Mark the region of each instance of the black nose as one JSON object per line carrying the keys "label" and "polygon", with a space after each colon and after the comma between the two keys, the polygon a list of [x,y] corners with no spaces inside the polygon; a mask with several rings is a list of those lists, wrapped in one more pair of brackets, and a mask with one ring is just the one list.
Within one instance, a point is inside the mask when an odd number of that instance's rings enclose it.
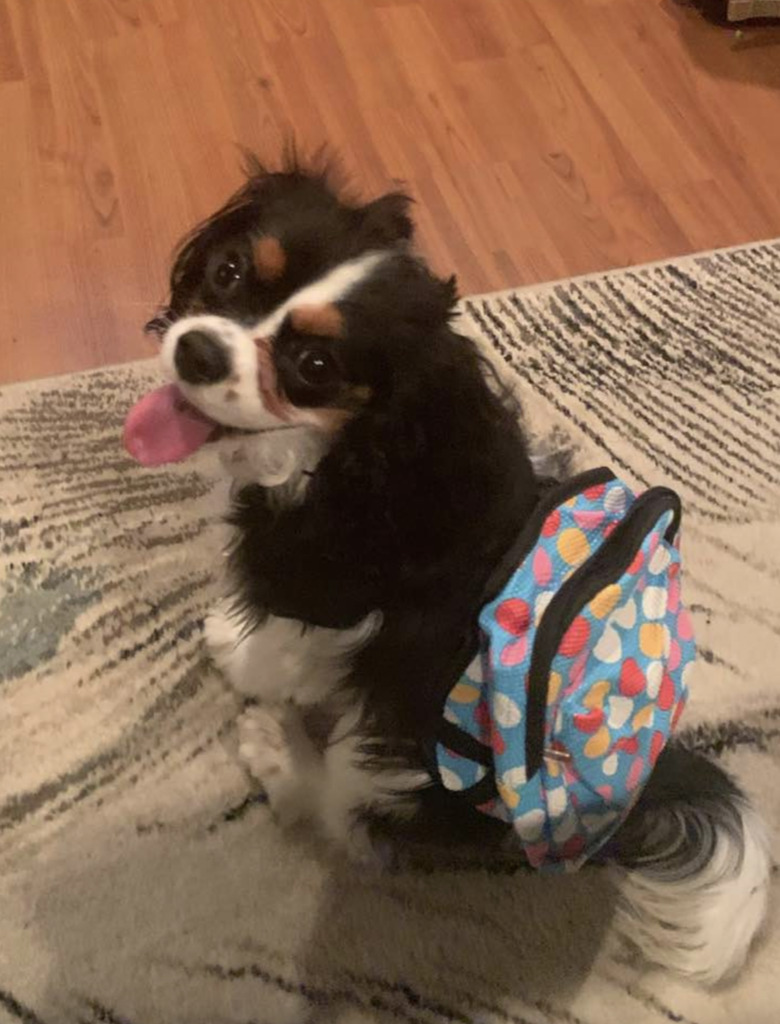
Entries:
{"label": "black nose", "polygon": [[176,370],[183,381],[193,384],[213,384],[225,379],[230,372],[230,362],[229,355],[220,341],[209,333],[199,330],[191,330],[182,334],[177,343],[174,358]]}

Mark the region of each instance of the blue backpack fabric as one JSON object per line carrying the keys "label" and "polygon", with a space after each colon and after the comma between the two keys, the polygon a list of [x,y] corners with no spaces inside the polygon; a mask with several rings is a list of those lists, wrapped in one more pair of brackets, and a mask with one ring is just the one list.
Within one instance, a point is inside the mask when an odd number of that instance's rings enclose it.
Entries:
{"label": "blue backpack fabric", "polygon": [[509,579],[480,613],[480,651],[447,695],[434,760],[442,785],[481,810],[512,824],[532,867],[574,871],[604,845],[628,815],[678,721],[686,702],[688,673],[696,654],[690,617],[680,601],[679,496],[658,486],[638,495],[606,469],[588,472],[548,492],[510,554]]}

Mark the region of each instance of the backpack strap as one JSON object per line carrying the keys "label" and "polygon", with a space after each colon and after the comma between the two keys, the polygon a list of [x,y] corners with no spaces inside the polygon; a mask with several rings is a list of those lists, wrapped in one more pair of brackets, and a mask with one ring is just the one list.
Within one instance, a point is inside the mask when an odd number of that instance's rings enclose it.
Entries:
{"label": "backpack strap", "polygon": [[681,502],[677,493],[665,487],[655,487],[646,491],[637,499],[598,551],[584,562],[559,589],[548,606],[536,635],[529,672],[528,689],[525,713],[526,729],[525,765],[529,781],[540,770],[544,756],[545,725],[550,669],[561,639],[581,607],[585,605],[609,582],[618,578],[626,571],[648,533],[665,513],[672,512],[671,522],[664,535],[665,541],[672,543],[678,531],[681,515]]}

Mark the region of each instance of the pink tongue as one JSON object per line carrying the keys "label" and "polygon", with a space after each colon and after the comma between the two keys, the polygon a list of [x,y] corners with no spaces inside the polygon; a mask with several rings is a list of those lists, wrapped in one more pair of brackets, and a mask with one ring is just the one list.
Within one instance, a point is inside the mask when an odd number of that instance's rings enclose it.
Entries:
{"label": "pink tongue", "polygon": [[214,434],[218,425],[189,404],[175,385],[171,384],[155,390],[145,396],[132,407],[125,422],[123,441],[126,449],[135,460],[146,466],[155,466],[182,460],[195,452]]}

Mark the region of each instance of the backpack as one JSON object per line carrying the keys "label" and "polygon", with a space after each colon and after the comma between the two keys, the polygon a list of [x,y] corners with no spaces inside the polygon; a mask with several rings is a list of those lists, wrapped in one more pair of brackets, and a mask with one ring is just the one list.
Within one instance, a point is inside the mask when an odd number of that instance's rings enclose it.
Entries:
{"label": "backpack", "polygon": [[661,486],[637,494],[605,468],[581,475],[547,492],[504,563],[505,584],[480,612],[480,649],[447,696],[435,747],[434,768],[443,786],[482,811],[512,824],[530,864],[536,867],[574,871],[602,848],[629,814],[684,708],[695,648],[690,617],[682,605],[678,538],[681,510],[678,494]]}

